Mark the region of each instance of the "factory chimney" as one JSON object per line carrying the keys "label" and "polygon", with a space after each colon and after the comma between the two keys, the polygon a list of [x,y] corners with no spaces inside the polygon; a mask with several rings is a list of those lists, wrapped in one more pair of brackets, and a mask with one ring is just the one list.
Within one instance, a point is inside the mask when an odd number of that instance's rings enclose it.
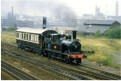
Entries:
{"label": "factory chimney", "polygon": [[73,39],[76,39],[76,32],[78,31],[72,31],[73,35]]}
{"label": "factory chimney", "polygon": [[46,22],[47,18],[45,17],[43,17],[43,29],[47,28],[46,27],[46,26],[47,20]]}
{"label": "factory chimney", "polygon": [[115,7],[115,16],[118,16],[119,5],[117,0]]}
{"label": "factory chimney", "polygon": [[11,16],[13,20],[14,18],[14,16],[13,5],[11,9],[12,9]]}

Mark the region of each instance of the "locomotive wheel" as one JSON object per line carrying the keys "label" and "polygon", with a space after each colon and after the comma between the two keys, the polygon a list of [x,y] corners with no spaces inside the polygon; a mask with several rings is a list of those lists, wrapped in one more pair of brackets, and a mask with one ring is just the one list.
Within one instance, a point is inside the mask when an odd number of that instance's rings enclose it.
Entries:
{"label": "locomotive wheel", "polygon": [[24,46],[22,44],[21,49],[24,50]]}
{"label": "locomotive wheel", "polygon": [[77,58],[76,63],[78,66],[80,62],[81,64],[82,59],[78,59]]}
{"label": "locomotive wheel", "polygon": [[65,62],[67,65],[69,62],[69,61],[66,57]]}
{"label": "locomotive wheel", "polygon": [[42,55],[42,51],[40,51],[37,53],[41,56]]}
{"label": "locomotive wheel", "polygon": [[48,57],[48,52],[44,50],[42,53],[42,56]]}
{"label": "locomotive wheel", "polygon": [[51,52],[48,52],[48,59],[52,58],[51,57]]}
{"label": "locomotive wheel", "polygon": [[20,48],[20,45],[18,43],[17,47]]}
{"label": "locomotive wheel", "polygon": [[[64,57],[64,61],[67,65],[69,63],[69,59],[66,57]],[[63,52],[66,54],[67,54],[67,51]]]}
{"label": "locomotive wheel", "polygon": [[32,49],[32,53],[35,53],[35,51],[36,50]]}
{"label": "locomotive wheel", "polygon": [[21,48],[21,44],[19,43],[17,43],[17,47],[20,48]]}
{"label": "locomotive wheel", "polygon": [[79,62],[76,62],[77,65],[79,65]]}

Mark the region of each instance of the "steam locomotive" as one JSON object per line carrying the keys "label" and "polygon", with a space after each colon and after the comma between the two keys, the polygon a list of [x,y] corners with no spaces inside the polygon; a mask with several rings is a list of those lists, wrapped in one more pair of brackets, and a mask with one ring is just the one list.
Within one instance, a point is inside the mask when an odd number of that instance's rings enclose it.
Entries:
{"label": "steam locomotive", "polygon": [[57,31],[47,28],[46,27],[46,18],[43,18],[43,28],[39,29],[41,28],[32,29],[34,28],[21,28],[17,29],[16,34],[16,41],[18,48],[19,48],[32,52],[37,53],[37,54],[45,56],[49,58],[54,58],[62,60],[66,63],[76,62],[74,63],[78,64],[81,63],[82,59],[82,58],[87,57],[83,54],[82,53],[81,49],[81,45],[79,41],[79,40],[76,39],[76,31],[71,32],[73,33],[73,40],[72,40],[70,35],[63,34],[59,34]]}

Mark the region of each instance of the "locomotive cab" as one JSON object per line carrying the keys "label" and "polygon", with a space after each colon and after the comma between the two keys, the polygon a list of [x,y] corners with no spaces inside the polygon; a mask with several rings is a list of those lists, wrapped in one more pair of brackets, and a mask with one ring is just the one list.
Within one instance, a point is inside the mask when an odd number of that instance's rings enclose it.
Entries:
{"label": "locomotive cab", "polygon": [[71,40],[71,35],[69,34],[66,35],[66,40]]}
{"label": "locomotive cab", "polygon": [[64,40],[65,40],[65,35],[63,35],[55,33],[56,34],[51,34],[50,33],[49,38],[51,38],[51,42],[58,42]]}

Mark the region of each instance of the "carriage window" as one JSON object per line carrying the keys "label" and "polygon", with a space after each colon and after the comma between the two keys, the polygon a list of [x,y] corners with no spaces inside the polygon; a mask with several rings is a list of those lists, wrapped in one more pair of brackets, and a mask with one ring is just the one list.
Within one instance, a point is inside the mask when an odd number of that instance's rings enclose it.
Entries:
{"label": "carriage window", "polygon": [[18,33],[18,38],[22,37],[21,36],[20,34],[22,33]]}
{"label": "carriage window", "polygon": [[22,39],[24,39],[24,33],[22,33]]}
{"label": "carriage window", "polygon": [[24,41],[26,38],[26,34],[24,32]]}
{"label": "carriage window", "polygon": [[27,40],[27,34],[25,34],[25,40]]}
{"label": "carriage window", "polygon": [[17,31],[16,36],[18,39],[19,37],[19,33]]}
{"label": "carriage window", "polygon": [[36,35],[35,36],[35,42],[38,42],[38,37],[40,36]]}
{"label": "carriage window", "polygon": [[29,34],[29,41],[31,41],[31,34]]}
{"label": "carriage window", "polygon": [[32,33],[31,35],[31,42],[32,40]]}
{"label": "carriage window", "polygon": [[26,40],[29,40],[29,33],[27,36],[28,39]]}
{"label": "carriage window", "polygon": [[35,41],[35,35],[33,33],[33,41]]}
{"label": "carriage window", "polygon": [[35,40],[34,40],[36,43],[37,35],[35,35],[35,36]]}
{"label": "carriage window", "polygon": [[19,33],[19,38],[22,39],[22,33]]}
{"label": "carriage window", "polygon": [[34,35],[34,42],[36,42],[36,35]]}
{"label": "carriage window", "polygon": [[24,40],[26,40],[26,34],[24,32]]}
{"label": "carriage window", "polygon": [[31,34],[31,41],[34,41],[34,34]]}
{"label": "carriage window", "polygon": [[28,40],[28,34],[26,34],[26,40]]}
{"label": "carriage window", "polygon": [[32,40],[32,33],[31,35],[31,42]]}
{"label": "carriage window", "polygon": [[26,33],[25,39],[26,37],[26,41],[28,39],[28,35]]}
{"label": "carriage window", "polygon": [[37,42],[39,41],[38,38],[39,40],[39,35],[37,35]]}

